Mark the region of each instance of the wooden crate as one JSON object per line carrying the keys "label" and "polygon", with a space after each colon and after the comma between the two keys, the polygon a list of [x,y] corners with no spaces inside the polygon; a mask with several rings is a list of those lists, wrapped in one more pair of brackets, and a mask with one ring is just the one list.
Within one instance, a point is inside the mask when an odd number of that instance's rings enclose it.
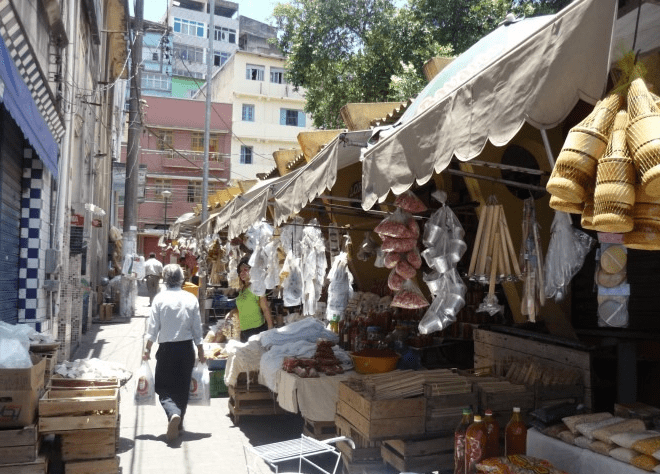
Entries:
{"label": "wooden crate", "polygon": [[338,435],[345,436],[352,439],[354,441],[356,448],[371,448],[375,447],[380,449],[380,441],[372,441],[363,435],[347,420],[339,415],[335,414],[335,423]]}
{"label": "wooden crate", "polygon": [[337,449],[341,452],[343,457],[352,463],[372,463],[376,462],[382,464],[383,460],[380,451],[380,442],[377,442],[378,446],[364,448],[358,447],[352,448],[347,442],[341,441],[336,443]]}
{"label": "wooden crate", "polygon": [[61,434],[61,449],[63,461],[83,460],[102,458],[114,458],[116,455],[116,448],[117,442],[116,438],[118,429],[114,428],[107,428],[103,429],[77,430]]}
{"label": "wooden crate", "polygon": [[582,384],[584,388],[584,403],[590,409],[592,405],[591,355],[589,351],[566,347],[515,335],[499,333],[483,329],[474,329],[474,367],[482,367],[495,366],[504,361],[511,360],[530,359],[537,360],[540,364],[553,367],[579,371],[582,375]]}
{"label": "wooden crate", "polygon": [[583,403],[585,398],[584,386],[579,384],[575,385],[549,385],[545,386],[541,385],[535,385],[531,388],[534,392],[534,409],[540,408],[549,404],[564,401],[576,403]]}
{"label": "wooden crate", "polygon": [[344,381],[339,384],[338,393],[337,414],[345,419],[363,435],[370,440],[378,440],[422,434],[425,432],[426,401],[424,397],[382,400],[372,400],[366,393],[357,391],[357,387],[351,387],[350,382]]}
{"label": "wooden crate", "polygon": [[42,456],[31,462],[14,464],[0,465],[0,474],[46,474],[48,469],[48,463],[45,457]]}
{"label": "wooden crate", "polygon": [[76,430],[85,430],[117,427],[118,407],[118,389],[89,389],[85,390],[48,390],[39,401],[39,433],[59,433]]}
{"label": "wooden crate", "polygon": [[233,417],[234,423],[238,424],[241,417],[247,415],[270,415],[287,413],[281,409],[275,400],[273,392],[266,387],[258,384],[251,384],[250,389],[231,386],[228,387],[229,398],[228,403],[230,414]]}
{"label": "wooden crate", "polygon": [[395,471],[393,468],[381,461],[368,461],[356,462],[348,460],[346,457],[343,457],[343,474],[398,474],[399,471]]}
{"label": "wooden crate", "polygon": [[426,433],[434,433],[438,434],[449,433],[453,434],[462,417],[462,408],[471,408],[475,413],[478,408],[478,393],[473,391],[469,393],[441,395],[438,396],[426,397],[426,410],[425,429]]}
{"label": "wooden crate", "polygon": [[65,470],[66,474],[118,474],[119,470],[119,457],[113,457],[115,458],[86,460],[82,461],[71,461],[65,463]]}
{"label": "wooden crate", "polygon": [[71,390],[94,389],[120,389],[120,384],[119,379],[113,377],[98,379],[76,379],[66,378],[56,375],[51,378],[49,389],[52,390]]}
{"label": "wooden crate", "polygon": [[0,465],[28,463],[32,463],[37,460],[39,445],[39,439],[36,424],[21,428],[4,430],[0,430]]}
{"label": "wooden crate", "polygon": [[[433,441],[385,440],[381,448],[381,454],[385,462],[401,472],[411,471],[412,472],[424,472],[441,471],[454,466],[453,439],[453,435],[450,449],[442,451],[428,452],[433,444]],[[445,439],[440,438],[441,441],[437,441],[439,447],[445,447],[449,444]]]}
{"label": "wooden crate", "polygon": [[315,421],[304,419],[303,432],[306,436],[312,437],[318,440],[323,440],[335,437],[337,433],[337,429],[334,421]]}

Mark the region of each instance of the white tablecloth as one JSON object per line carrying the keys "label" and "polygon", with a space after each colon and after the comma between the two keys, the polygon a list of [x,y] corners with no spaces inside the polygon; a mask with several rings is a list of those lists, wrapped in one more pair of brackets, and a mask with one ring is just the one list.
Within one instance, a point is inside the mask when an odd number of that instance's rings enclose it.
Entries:
{"label": "white tablecloth", "polygon": [[335,417],[339,383],[356,374],[352,371],[333,376],[321,375],[317,378],[302,378],[282,370],[277,372],[278,384],[277,401],[284,410],[294,413],[300,412],[305,419],[312,421],[334,421]]}
{"label": "white tablecloth", "polygon": [[527,455],[547,460],[557,468],[565,471],[570,474],[646,474],[646,471],[604,455],[566,443],[562,441],[542,434],[534,429],[529,429],[527,437]]}

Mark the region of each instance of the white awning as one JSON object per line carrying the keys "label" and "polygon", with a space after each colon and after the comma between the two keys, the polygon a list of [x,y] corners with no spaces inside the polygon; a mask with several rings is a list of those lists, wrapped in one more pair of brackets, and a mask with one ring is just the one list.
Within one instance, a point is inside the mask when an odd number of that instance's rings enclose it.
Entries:
{"label": "white awning", "polygon": [[338,170],[358,162],[360,157],[361,149],[355,146],[348,146],[340,142],[339,136],[333,140],[323,149],[305,166],[295,172],[295,177],[283,186],[274,196],[274,224],[279,225],[292,215],[297,213],[309,203],[322,194],[327,189],[331,189],[336,182]]}
{"label": "white awning", "polygon": [[390,191],[399,195],[415,183],[422,184],[447,167],[453,156],[465,162],[479,155],[488,141],[498,147],[507,144],[526,122],[540,129],[552,128],[562,122],[580,99],[593,104],[601,98],[605,90],[609,67],[609,58],[617,0],[577,0],[555,15],[531,18],[501,26],[479,41],[437,75],[420,94],[394,127],[380,132],[380,142],[363,150],[363,208],[369,209],[378,201],[384,201]]}

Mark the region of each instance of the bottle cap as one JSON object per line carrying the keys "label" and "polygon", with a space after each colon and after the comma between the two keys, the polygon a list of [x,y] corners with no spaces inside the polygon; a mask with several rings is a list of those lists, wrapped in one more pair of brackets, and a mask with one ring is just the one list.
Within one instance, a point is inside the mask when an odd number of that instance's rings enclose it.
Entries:
{"label": "bottle cap", "polygon": [[467,408],[464,408],[462,411],[463,416],[464,415],[468,415],[471,414],[471,409]]}
{"label": "bottle cap", "polygon": [[520,408],[518,407],[513,407],[513,411],[514,413],[518,413],[520,412]]}
{"label": "bottle cap", "polygon": [[474,417],[474,421],[475,423],[483,421],[482,420],[480,415],[475,415]]}
{"label": "bottle cap", "polygon": [[492,416],[493,414],[491,410],[486,410],[485,413],[486,416]]}

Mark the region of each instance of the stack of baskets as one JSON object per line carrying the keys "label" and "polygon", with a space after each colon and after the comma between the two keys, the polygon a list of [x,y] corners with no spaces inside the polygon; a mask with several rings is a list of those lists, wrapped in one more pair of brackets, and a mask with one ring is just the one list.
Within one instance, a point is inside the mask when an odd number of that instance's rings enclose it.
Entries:
{"label": "stack of baskets", "polygon": [[637,78],[630,84],[626,100],[618,93],[612,93],[597,104],[591,114],[570,130],[547,185],[547,190],[551,193],[550,206],[555,210],[582,215],[582,227],[603,232],[624,233],[624,244],[631,248],[654,250],[660,249],[660,166],[660,99],[649,92],[642,78]]}

